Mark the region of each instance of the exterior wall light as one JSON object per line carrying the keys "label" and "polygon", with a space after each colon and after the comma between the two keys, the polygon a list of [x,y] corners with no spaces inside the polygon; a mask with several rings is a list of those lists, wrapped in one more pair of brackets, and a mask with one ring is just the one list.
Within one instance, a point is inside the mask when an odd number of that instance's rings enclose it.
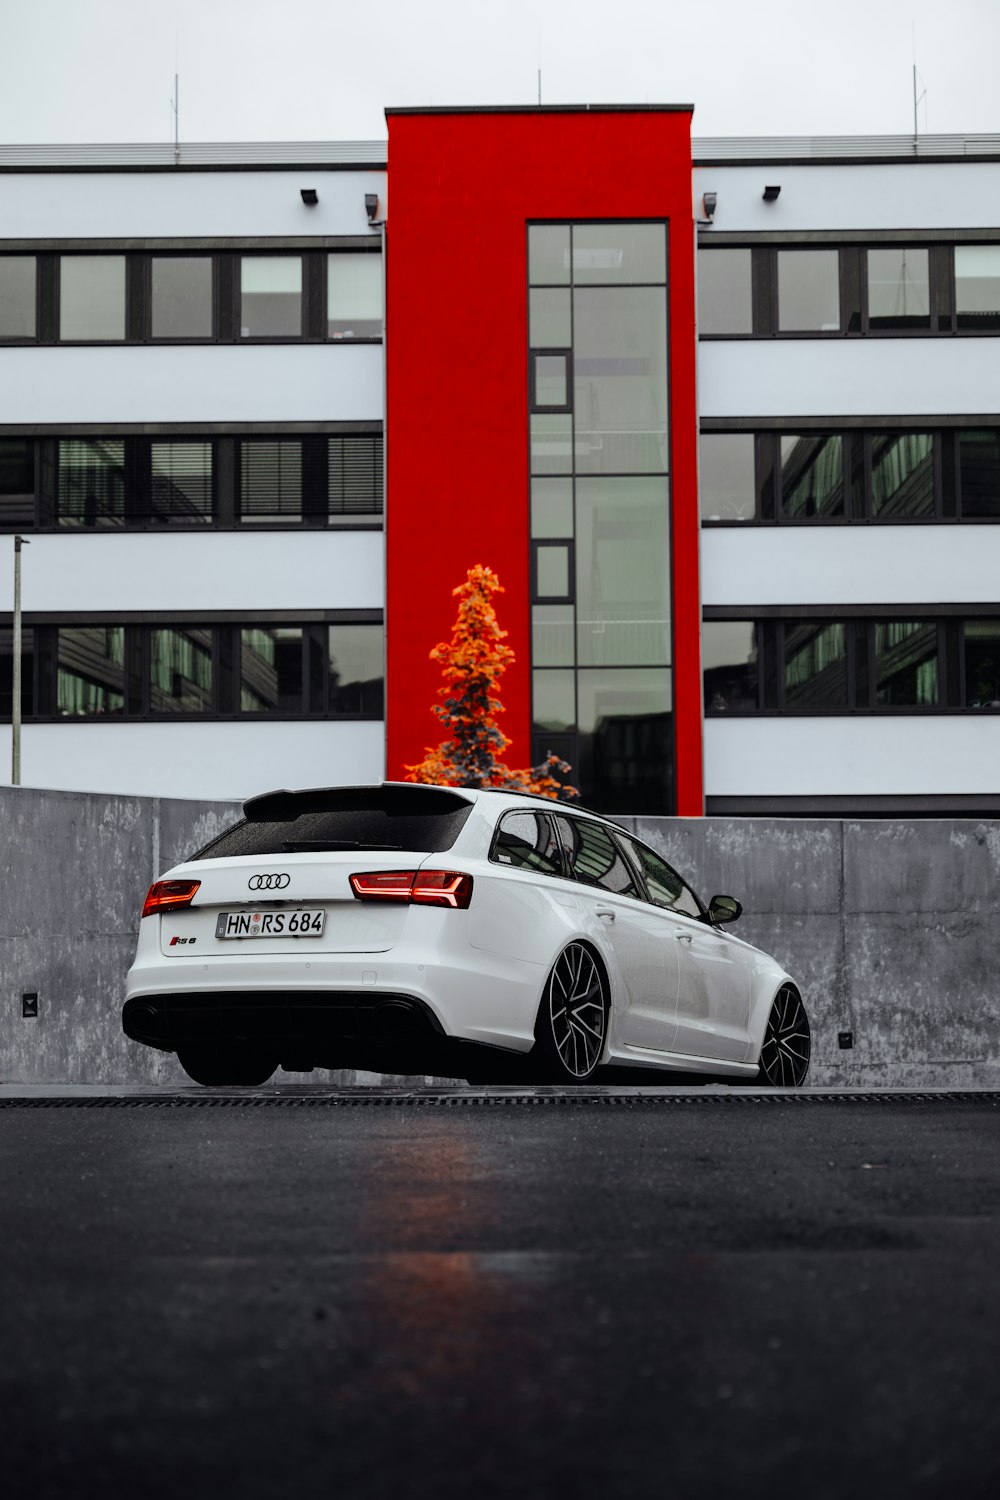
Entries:
{"label": "exterior wall light", "polygon": [[373,193],[367,193],[365,196],[365,208],[369,223],[374,223],[378,212],[379,202],[378,195]]}
{"label": "exterior wall light", "polygon": [[300,191],[303,204],[310,207],[317,205],[319,200],[317,191],[313,188],[303,188]]}
{"label": "exterior wall light", "polygon": [[710,222],[713,218],[716,210],[717,202],[717,192],[706,192],[703,196],[703,205],[704,219]]}
{"label": "exterior wall light", "polygon": [[781,191],[781,185],[765,185],[763,193],[763,201],[770,203],[776,201]]}

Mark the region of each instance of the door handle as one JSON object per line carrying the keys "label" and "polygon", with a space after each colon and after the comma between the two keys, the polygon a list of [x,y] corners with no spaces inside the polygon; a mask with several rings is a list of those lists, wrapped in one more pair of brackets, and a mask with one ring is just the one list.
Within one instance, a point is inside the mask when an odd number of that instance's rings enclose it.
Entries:
{"label": "door handle", "polygon": [[614,922],[616,914],[613,910],[598,910],[596,913],[598,917]]}
{"label": "door handle", "polygon": [[679,942],[691,944],[693,939],[692,934],[685,932],[682,930],[675,930],[675,936]]}

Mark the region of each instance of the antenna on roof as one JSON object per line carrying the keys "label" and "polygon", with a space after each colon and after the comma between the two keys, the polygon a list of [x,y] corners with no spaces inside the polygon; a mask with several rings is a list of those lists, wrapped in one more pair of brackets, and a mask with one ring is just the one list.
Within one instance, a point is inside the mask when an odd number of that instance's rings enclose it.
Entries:
{"label": "antenna on roof", "polygon": [[174,162],[175,166],[179,164],[180,151],[179,146],[179,74],[175,73],[175,79],[174,96],[171,103],[174,125]]}
{"label": "antenna on roof", "polygon": [[[918,105],[926,99],[927,91],[926,86],[918,97],[918,81],[919,77],[916,60],[915,22],[912,26],[913,46],[913,64],[912,68],[913,84],[913,133],[915,141],[918,135]],[[925,105],[925,128],[926,126],[926,103]],[[919,82],[923,82],[922,77]]]}

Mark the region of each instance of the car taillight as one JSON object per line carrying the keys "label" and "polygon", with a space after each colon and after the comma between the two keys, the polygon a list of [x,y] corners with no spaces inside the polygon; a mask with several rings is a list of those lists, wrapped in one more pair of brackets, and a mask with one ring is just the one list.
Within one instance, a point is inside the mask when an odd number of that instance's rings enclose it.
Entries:
{"label": "car taillight", "polygon": [[168,909],[176,909],[189,906],[200,886],[200,881],[176,881],[156,881],[149,889],[142,910],[142,917]]}
{"label": "car taillight", "polygon": [[473,887],[473,878],[467,874],[445,871],[412,871],[383,871],[354,874],[350,875],[350,883],[356,898],[363,901],[381,901],[438,906],[454,909],[464,909],[469,906]]}

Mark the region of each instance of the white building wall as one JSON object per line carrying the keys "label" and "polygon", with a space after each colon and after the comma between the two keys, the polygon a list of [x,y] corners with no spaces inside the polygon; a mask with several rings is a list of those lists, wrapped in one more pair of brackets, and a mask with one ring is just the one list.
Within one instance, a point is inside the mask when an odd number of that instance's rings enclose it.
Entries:
{"label": "white building wall", "polygon": [[[22,553],[22,605],[25,612],[140,611],[243,610],[378,609],[384,606],[384,541],[382,533],[332,529],[328,532],[257,532],[69,533],[33,535]],[[0,566],[0,611],[12,610],[12,564]],[[2,551],[13,550],[9,538]]]}
{"label": "white building wall", "polygon": [[[995,426],[1000,420],[1000,341],[994,338],[835,338],[711,340],[698,344],[700,418],[795,424],[823,418],[862,424],[875,418],[933,424],[942,417]],[[943,524],[756,527],[701,530],[701,592],[705,607],[884,606],[888,610],[988,604],[1000,597],[1000,526]],[[860,715],[852,717],[710,718],[704,722],[705,786],[709,798],[996,796],[1000,789],[1000,715]],[[811,236],[910,231],[955,242],[967,231],[996,225],[995,205],[1000,199],[1000,162],[864,164],[837,166],[803,163],[696,168],[694,175],[696,213],[706,190],[718,194],[713,224],[701,230],[703,246],[717,233],[784,234],[805,244]],[[781,184],[779,199],[765,204],[762,195],[767,184]]]}
{"label": "white building wall", "polygon": [[704,726],[706,793],[715,797],[769,797],[995,795],[1000,791],[1000,716],[901,716],[707,719]]}
{"label": "white building wall", "polygon": [[[386,200],[385,170],[325,170],[309,166],[297,171],[193,171],[5,173],[3,180],[3,237],[40,240],[59,239],[245,238],[287,236],[372,235],[364,203],[366,193],[378,193],[383,211]],[[319,202],[313,208],[303,204],[300,189],[316,188]]]}
{"label": "white building wall", "polygon": [[[778,163],[748,166],[699,166],[694,173],[695,210],[700,216],[700,201],[706,190],[717,193],[717,205],[709,232],[793,233],[867,231],[938,230],[956,233],[996,221],[991,207],[1000,201],[1000,162],[967,161],[962,163],[902,162],[879,165],[858,162],[837,166]],[[772,203],[763,202],[763,189],[768,184],[781,186],[780,196]]]}
{"label": "white building wall", "polygon": [[107,424],[109,432],[122,423],[265,423],[381,420],[383,413],[382,345],[277,344],[265,345],[70,347],[23,347],[0,349],[0,421],[7,425],[78,423]]}
{"label": "white building wall", "polygon": [[902,605],[958,603],[981,604],[996,600],[1000,589],[1000,527],[984,525],[911,525],[802,526],[701,529],[702,605],[885,605],[889,610]]}
{"label": "white building wall", "polygon": [[[22,782],[24,786],[217,800],[240,800],[270,789],[372,783],[384,776],[384,725],[381,721],[329,722],[108,722],[27,724],[22,731]],[[0,768],[3,784],[10,784],[10,725],[0,727]]]}
{"label": "white building wall", "polygon": [[[277,343],[270,345],[24,347],[0,349],[0,424],[9,429],[90,424],[112,435],[124,428],[182,426],[195,433],[205,425],[371,423],[383,420],[383,350],[381,345]],[[23,608],[28,615],[236,612],[378,609],[384,606],[384,546],[382,534],[337,527],[325,531],[81,532],[31,534],[23,555]],[[5,172],[0,245],[107,247],[211,241],[229,249],[263,240],[279,252],[285,240],[305,249],[327,237],[353,236],[376,242],[365,208],[365,194],[377,193],[384,216],[387,199],[385,170],[304,168],[300,170]],[[25,724],[22,734],[22,780],[25,785],[198,798],[240,799],[271,787],[374,781],[384,774],[384,725],[380,722],[118,721]],[[0,612],[12,609],[11,540],[0,537]],[[10,779],[10,725],[0,728],[0,779]],[[302,204],[301,188],[316,188],[317,206]]]}
{"label": "white building wall", "polygon": [[701,418],[857,418],[910,415],[920,417],[962,414],[995,420],[1000,408],[1000,366],[995,339],[840,338],[712,340],[699,343],[699,398]]}

